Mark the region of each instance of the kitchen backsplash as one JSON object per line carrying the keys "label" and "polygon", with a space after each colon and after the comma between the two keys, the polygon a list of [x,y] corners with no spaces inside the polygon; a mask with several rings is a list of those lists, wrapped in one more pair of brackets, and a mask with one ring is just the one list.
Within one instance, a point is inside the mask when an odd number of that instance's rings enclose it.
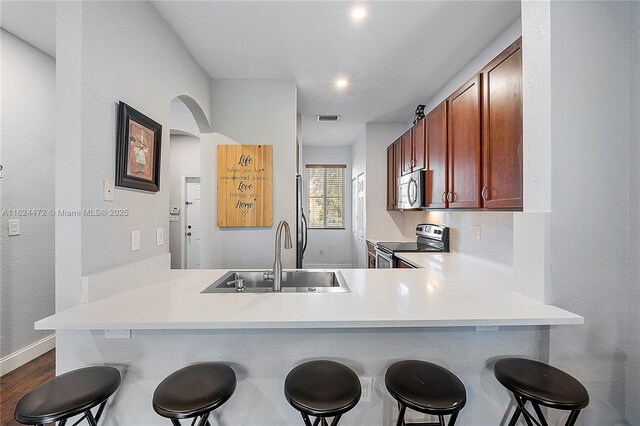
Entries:
{"label": "kitchen backsplash", "polygon": [[[513,212],[432,211],[427,212],[421,211],[414,212],[404,211],[403,216],[403,234],[406,239],[414,239],[416,224],[425,223],[443,224],[451,228],[450,240],[451,246],[451,251],[470,255],[506,265],[513,266]],[[480,240],[476,236],[475,226],[480,226]]]}

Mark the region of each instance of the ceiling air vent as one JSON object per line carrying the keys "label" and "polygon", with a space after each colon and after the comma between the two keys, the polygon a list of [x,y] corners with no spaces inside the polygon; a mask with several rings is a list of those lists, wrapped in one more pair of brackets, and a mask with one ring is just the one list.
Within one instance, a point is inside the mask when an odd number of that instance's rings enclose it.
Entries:
{"label": "ceiling air vent", "polygon": [[340,115],[318,115],[317,118],[317,122],[321,123],[326,122],[338,122],[340,118]]}

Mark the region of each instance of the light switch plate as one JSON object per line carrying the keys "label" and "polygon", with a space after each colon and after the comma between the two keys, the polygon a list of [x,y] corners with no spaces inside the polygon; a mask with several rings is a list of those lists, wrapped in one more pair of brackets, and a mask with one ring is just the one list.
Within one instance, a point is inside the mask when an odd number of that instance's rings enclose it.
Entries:
{"label": "light switch plate", "polygon": [[140,249],[140,232],[141,231],[137,230],[131,232],[131,237],[130,241],[131,245],[131,251],[136,251]]}
{"label": "light switch plate", "polygon": [[163,245],[164,241],[163,236],[163,228],[157,228],[156,233],[156,245],[159,246]]}
{"label": "light switch plate", "polygon": [[169,217],[169,222],[179,222],[179,216],[178,216],[173,215]]}
{"label": "light switch plate", "polygon": [[104,180],[103,183],[103,200],[106,201],[114,201],[114,182],[110,180]]}
{"label": "light switch plate", "polygon": [[20,235],[20,224],[19,219],[14,219],[12,220],[8,220],[8,236],[16,236]]}
{"label": "light switch plate", "polygon": [[180,213],[180,207],[176,206],[172,206],[170,209],[170,214],[173,215],[179,215]]}
{"label": "light switch plate", "polygon": [[481,238],[481,227],[480,225],[476,225],[474,228],[475,234],[476,239],[480,240]]}

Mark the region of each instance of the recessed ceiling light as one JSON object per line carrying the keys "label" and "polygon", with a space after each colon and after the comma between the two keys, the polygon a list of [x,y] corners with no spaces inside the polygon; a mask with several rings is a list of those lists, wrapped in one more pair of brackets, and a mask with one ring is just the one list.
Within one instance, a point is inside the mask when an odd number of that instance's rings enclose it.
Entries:
{"label": "recessed ceiling light", "polygon": [[349,81],[345,78],[337,78],[335,82],[335,86],[339,89],[343,89],[347,87],[349,85]]}
{"label": "recessed ceiling light", "polygon": [[367,9],[361,6],[355,6],[351,11],[351,16],[352,20],[356,21],[360,21],[367,17]]}

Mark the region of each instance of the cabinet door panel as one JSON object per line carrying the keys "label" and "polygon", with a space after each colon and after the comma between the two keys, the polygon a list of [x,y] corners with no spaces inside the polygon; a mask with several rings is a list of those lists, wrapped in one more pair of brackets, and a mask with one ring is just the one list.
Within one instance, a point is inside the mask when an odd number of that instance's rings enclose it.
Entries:
{"label": "cabinet door panel", "polygon": [[395,175],[396,173],[395,169],[394,156],[394,144],[391,144],[387,149],[387,210],[393,210],[396,204],[395,201],[395,195],[397,186],[396,181]]}
{"label": "cabinet door panel", "polygon": [[422,118],[413,128],[413,158],[414,162],[413,165],[412,170],[421,170],[425,168],[425,127],[426,119]]}
{"label": "cabinet door panel", "polygon": [[518,40],[488,65],[483,71],[483,178],[483,186],[484,208],[522,208],[523,201],[522,102],[522,61],[521,40]]}
{"label": "cabinet door panel", "polygon": [[402,172],[401,170],[402,175],[409,174],[412,170],[412,161],[413,157],[412,148],[412,131],[410,128],[406,133],[402,135],[401,139],[402,161]]}
{"label": "cabinet door panel", "polygon": [[451,197],[449,208],[481,208],[480,188],[481,172],[480,166],[481,158],[481,141],[480,92],[480,76],[477,75],[450,96],[448,100],[448,128],[449,190]]}
{"label": "cabinet door panel", "polygon": [[396,188],[396,199],[397,197],[397,180],[402,174],[402,143],[400,138],[393,143],[394,149],[394,156],[395,172],[395,176],[394,180]]}
{"label": "cabinet door panel", "polygon": [[427,208],[447,208],[446,196],[448,185],[447,140],[447,114],[446,101],[443,102],[426,115],[426,147],[427,169],[431,179],[426,179],[429,185],[426,190]]}

